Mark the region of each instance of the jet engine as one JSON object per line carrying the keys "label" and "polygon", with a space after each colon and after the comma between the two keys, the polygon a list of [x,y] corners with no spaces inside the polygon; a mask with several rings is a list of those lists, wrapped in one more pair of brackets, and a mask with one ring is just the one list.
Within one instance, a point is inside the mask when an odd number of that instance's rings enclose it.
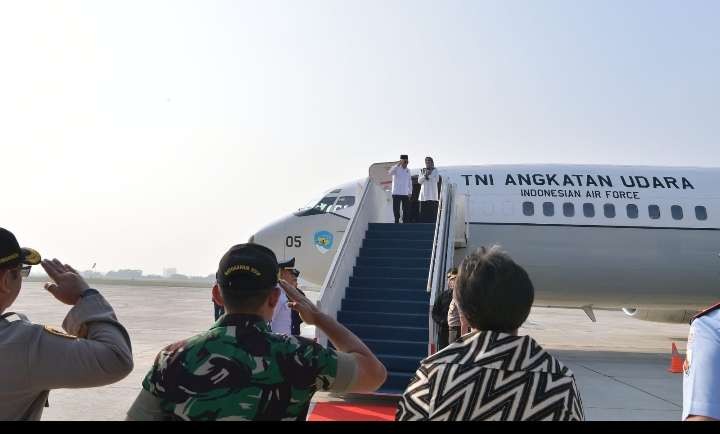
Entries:
{"label": "jet engine", "polygon": [[645,321],[668,323],[683,323],[688,324],[697,311],[687,310],[675,310],[653,309],[646,309],[624,308],[621,310],[627,315],[633,318]]}

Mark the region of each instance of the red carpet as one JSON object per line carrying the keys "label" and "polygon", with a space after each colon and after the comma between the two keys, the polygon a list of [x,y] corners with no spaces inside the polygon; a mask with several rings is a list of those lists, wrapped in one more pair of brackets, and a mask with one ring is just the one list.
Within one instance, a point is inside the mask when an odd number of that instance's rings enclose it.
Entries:
{"label": "red carpet", "polygon": [[308,421],[394,421],[397,408],[396,404],[379,405],[377,404],[351,404],[339,402],[322,402],[316,404],[308,418]]}

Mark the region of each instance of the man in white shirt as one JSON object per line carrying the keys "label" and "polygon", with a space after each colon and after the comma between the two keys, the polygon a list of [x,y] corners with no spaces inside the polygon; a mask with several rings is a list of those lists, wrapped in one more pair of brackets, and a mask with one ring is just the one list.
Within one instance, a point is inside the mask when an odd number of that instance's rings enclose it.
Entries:
{"label": "man in white shirt", "polygon": [[438,189],[439,174],[434,165],[434,160],[430,157],[425,157],[425,163],[426,167],[422,169],[418,181],[422,185],[419,196],[420,206],[420,221],[423,223],[435,223],[437,215],[439,198]]}
{"label": "man in white shirt", "polygon": [[403,223],[409,222],[410,213],[409,208],[409,200],[412,194],[412,178],[410,172],[407,168],[409,162],[407,154],[400,155],[400,161],[387,172],[392,176],[392,187],[391,192],[393,199],[393,210],[395,223],[400,223],[400,206],[402,203],[402,209]]}

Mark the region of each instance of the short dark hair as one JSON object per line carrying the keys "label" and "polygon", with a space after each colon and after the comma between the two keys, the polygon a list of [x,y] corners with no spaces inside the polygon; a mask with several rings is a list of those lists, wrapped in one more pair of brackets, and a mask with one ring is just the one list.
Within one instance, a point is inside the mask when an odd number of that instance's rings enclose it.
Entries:
{"label": "short dark hair", "polygon": [[534,300],[534,288],[527,272],[497,246],[488,248],[482,247],[466,257],[460,265],[455,290],[455,297],[461,311],[467,321],[474,329],[507,332],[517,330],[527,318]]}
{"label": "short dark hair", "polygon": [[225,306],[231,310],[238,311],[257,311],[266,301],[272,292],[272,287],[266,290],[244,291],[229,291],[224,289],[220,285],[220,291],[222,295]]}

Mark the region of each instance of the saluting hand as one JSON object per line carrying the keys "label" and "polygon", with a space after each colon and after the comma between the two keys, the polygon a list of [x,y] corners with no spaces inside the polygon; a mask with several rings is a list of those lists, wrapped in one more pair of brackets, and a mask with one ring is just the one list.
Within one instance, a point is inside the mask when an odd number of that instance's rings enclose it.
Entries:
{"label": "saluting hand", "polygon": [[67,264],[63,264],[57,259],[51,260],[43,260],[41,264],[54,283],[48,282],[44,286],[53,296],[64,304],[75,305],[79,300],[82,293],[90,287],[80,274],[73,268]]}
{"label": "saluting hand", "polygon": [[290,284],[284,280],[280,279],[279,284],[285,292],[289,300],[288,305],[291,309],[297,311],[304,323],[311,325],[315,324],[318,316],[322,313],[313,302],[306,297]]}

